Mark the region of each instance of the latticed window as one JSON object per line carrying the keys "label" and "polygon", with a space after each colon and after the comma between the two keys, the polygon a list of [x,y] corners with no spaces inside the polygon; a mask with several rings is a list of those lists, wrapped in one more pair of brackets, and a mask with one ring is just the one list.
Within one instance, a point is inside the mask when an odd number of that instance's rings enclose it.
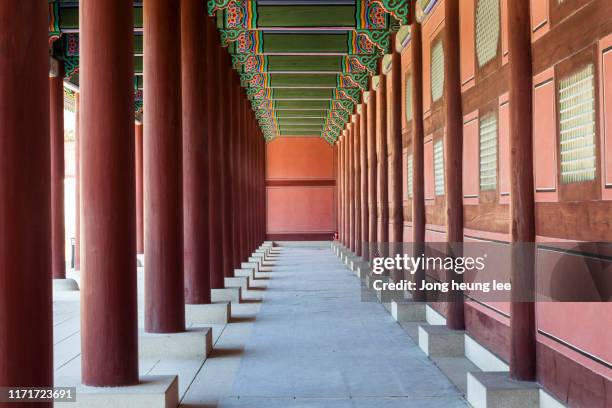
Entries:
{"label": "latticed window", "polygon": [[442,40],[438,40],[432,45],[431,56],[431,89],[432,99],[434,102],[438,100],[443,96],[444,84],[444,52]]}
{"label": "latticed window", "polygon": [[407,157],[407,192],[408,198],[412,198],[413,196],[413,156],[410,152]]}
{"label": "latticed window", "polygon": [[596,175],[595,102],[594,77],[594,68],[592,64],[582,70],[559,81],[559,115],[561,178],[561,183],[570,183],[595,180]]}
{"label": "latticed window", "polygon": [[480,142],[479,146],[480,172],[480,187],[481,191],[494,190],[497,188],[497,141],[498,137],[497,124],[497,118],[493,113],[481,119],[480,123],[479,136]]}
{"label": "latticed window", "polygon": [[409,122],[413,119],[412,105],[412,81],[410,73],[406,73],[405,86],[405,97],[406,121]]}
{"label": "latticed window", "polygon": [[440,139],[434,143],[434,175],[435,195],[444,195],[445,191],[444,180],[444,160],[443,139]]}
{"label": "latticed window", "polygon": [[499,0],[478,0],[476,14],[476,50],[479,67],[482,67],[497,56],[498,47],[500,36],[500,9]]}

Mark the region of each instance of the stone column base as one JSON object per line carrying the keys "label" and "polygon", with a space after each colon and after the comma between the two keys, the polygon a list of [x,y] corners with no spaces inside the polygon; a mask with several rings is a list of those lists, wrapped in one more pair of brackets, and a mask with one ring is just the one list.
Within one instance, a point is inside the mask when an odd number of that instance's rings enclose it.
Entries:
{"label": "stone column base", "polygon": [[209,324],[228,324],[231,319],[231,302],[216,302],[218,303],[204,304],[186,304],[186,322],[192,324],[198,325]]}
{"label": "stone column base", "polygon": [[184,332],[172,333],[148,333],[143,330],[139,332],[139,358],[157,357],[174,358],[206,358],[212,350],[212,329],[208,327],[203,328],[193,328],[189,329]]}
{"label": "stone column base", "polygon": [[537,383],[533,382],[517,381],[510,378],[508,373],[504,372],[469,372],[467,375],[467,398],[469,403],[475,408],[494,408],[498,407],[509,408],[539,408],[539,387]]}
{"label": "stone column base", "polygon": [[242,291],[241,287],[228,287],[230,288],[211,289],[211,300],[213,303],[218,302],[224,302],[241,303],[242,297]]}
{"label": "stone column base", "polygon": [[140,383],[136,385],[117,387],[92,387],[81,384],[80,379],[76,378],[61,377],[55,381],[55,387],[76,387],[76,402],[54,402],[54,408],[98,408],[119,407],[142,408],[176,408],[179,402],[178,389],[178,379],[177,375],[165,376],[158,376],[148,375],[140,377]]}
{"label": "stone column base", "polygon": [[247,277],[251,280],[255,280],[255,273],[254,269],[250,268],[243,268],[239,269],[235,269],[233,274],[237,277]]}
{"label": "stone column base", "polygon": [[257,262],[243,262],[242,261],[241,266],[243,269],[247,269],[251,268],[255,270],[255,272],[258,272],[259,270],[259,263]]}
{"label": "stone column base", "polygon": [[249,278],[245,276],[236,276],[234,277],[226,277],[224,278],[225,286],[229,288],[235,287],[239,287],[242,288],[242,291],[246,291],[249,287]]}
{"label": "stone column base", "polygon": [[426,308],[425,310],[426,302],[417,302],[403,301],[391,300],[391,314],[394,319],[399,322],[410,322],[425,321],[426,317]]}
{"label": "stone column base", "polygon": [[435,357],[463,357],[465,353],[465,332],[463,331],[449,329],[445,326],[423,324],[419,326],[418,335],[418,340],[419,346],[428,356]]}

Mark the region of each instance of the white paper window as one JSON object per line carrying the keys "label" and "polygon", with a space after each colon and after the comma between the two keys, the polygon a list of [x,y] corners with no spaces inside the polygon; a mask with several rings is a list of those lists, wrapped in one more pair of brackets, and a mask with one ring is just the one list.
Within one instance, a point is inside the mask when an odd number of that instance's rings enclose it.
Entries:
{"label": "white paper window", "polygon": [[497,141],[498,137],[497,120],[496,115],[492,114],[482,118],[480,122],[479,136],[480,182],[480,191],[496,190],[497,186]]}
{"label": "white paper window", "polygon": [[500,9],[499,0],[478,0],[476,15],[476,50],[479,67],[482,67],[497,56],[498,47],[500,36]]}
{"label": "white paper window", "polygon": [[444,86],[444,52],[442,40],[438,40],[433,45],[431,51],[431,89],[432,99],[434,102],[438,100],[443,96]]}
{"label": "white paper window", "polygon": [[413,196],[413,156],[410,152],[407,157],[407,192],[408,198],[412,198]]}
{"label": "white paper window", "polygon": [[406,121],[409,122],[411,121],[413,117],[412,108],[412,81],[411,77],[407,72],[406,76],[405,85],[405,91]]}
{"label": "white paper window", "polygon": [[444,180],[444,158],[443,139],[439,139],[434,145],[434,173],[435,195],[444,195],[445,191]]}
{"label": "white paper window", "polygon": [[570,183],[594,180],[596,176],[595,111],[594,67],[590,64],[588,67],[559,81],[559,115],[561,178],[561,183]]}

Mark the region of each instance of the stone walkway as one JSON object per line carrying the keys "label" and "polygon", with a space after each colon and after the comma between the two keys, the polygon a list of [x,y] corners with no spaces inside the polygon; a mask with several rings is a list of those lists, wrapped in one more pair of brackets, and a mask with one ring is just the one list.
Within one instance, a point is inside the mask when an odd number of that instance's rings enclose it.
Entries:
{"label": "stone walkway", "polygon": [[401,407],[420,408],[439,407],[450,408],[467,406],[460,392],[422,352],[379,303],[362,301],[360,281],[336,258],[327,245],[318,247],[283,247],[269,272],[260,274],[267,280],[267,288],[259,288],[262,300],[251,316],[227,325],[215,345],[215,350],[188,388],[182,402],[182,407],[257,408],[315,407],[336,408]]}

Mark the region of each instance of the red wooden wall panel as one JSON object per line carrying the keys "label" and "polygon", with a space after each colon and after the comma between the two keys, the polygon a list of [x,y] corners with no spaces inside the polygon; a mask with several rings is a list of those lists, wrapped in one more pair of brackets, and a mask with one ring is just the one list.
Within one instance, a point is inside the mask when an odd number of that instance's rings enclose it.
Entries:
{"label": "red wooden wall panel", "polygon": [[267,187],[268,215],[268,233],[296,233],[331,232],[335,230],[335,225],[333,213],[335,187],[312,187],[292,186],[290,187]]}

